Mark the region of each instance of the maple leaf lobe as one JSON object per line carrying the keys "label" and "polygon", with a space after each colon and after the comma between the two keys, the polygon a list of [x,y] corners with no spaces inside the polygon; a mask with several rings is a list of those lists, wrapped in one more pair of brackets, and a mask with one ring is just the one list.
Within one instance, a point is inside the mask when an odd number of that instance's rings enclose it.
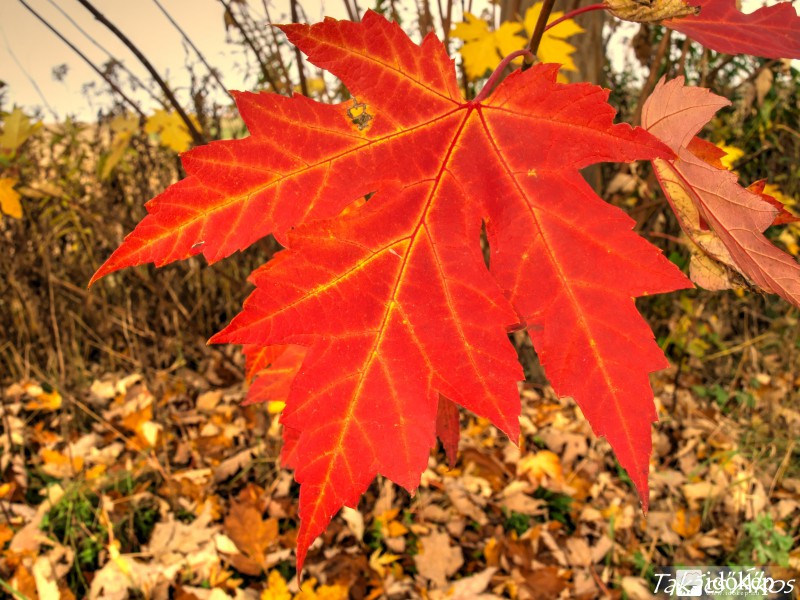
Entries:
{"label": "maple leaf lobe", "polygon": [[[160,265],[198,251],[214,261],[272,232],[288,246],[250,277],[256,288],[232,323],[210,341],[250,344],[304,346],[308,351],[285,399],[283,456],[301,486],[298,570],[310,545],[340,507],[353,504],[379,472],[413,491],[439,433],[450,455],[457,444],[455,404],[489,419],[515,441],[519,433],[517,382],[523,374],[505,330],[525,321],[556,391],[576,398],[598,434],[608,438],[646,503],[650,426],[655,416],[647,374],[665,366],[665,360],[634,304],[634,297],[688,287],[688,282],[660,252],[632,232],[632,219],[599,199],[578,173],[581,168],[602,161],[675,158],[674,152],[643,129],[612,123],[616,112],[607,102],[608,92],[590,84],[558,85],[556,65],[539,65],[506,78],[486,101],[467,103],[461,99],[452,63],[440,41],[429,35],[418,47],[396,25],[369,11],[360,24],[327,19],[318,25],[282,25],[288,37],[316,64],[339,76],[356,100],[328,106],[300,96],[281,98],[266,94],[239,94],[236,99],[252,136],[196,149],[184,157],[188,177],[148,204],[149,214],[96,275],[149,260]],[[488,271],[479,245],[483,222],[489,235],[491,259]],[[370,201],[340,214],[343,208],[368,193]],[[372,115],[362,130],[353,120]]]}

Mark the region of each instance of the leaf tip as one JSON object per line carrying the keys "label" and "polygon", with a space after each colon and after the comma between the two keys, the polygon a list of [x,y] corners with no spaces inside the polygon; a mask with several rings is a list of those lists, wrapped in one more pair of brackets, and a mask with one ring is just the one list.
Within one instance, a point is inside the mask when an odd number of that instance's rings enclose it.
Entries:
{"label": "leaf tip", "polygon": [[120,269],[121,267],[111,262],[113,257],[111,257],[100,266],[97,270],[92,276],[86,288],[89,289],[98,281],[102,278],[111,273]]}

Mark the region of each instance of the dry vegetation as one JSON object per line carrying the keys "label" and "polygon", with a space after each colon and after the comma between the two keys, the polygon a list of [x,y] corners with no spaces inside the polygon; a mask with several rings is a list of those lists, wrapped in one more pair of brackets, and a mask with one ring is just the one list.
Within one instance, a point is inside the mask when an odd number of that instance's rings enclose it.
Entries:
{"label": "dry vegetation", "polygon": [[[459,462],[448,470],[441,450],[434,453],[415,497],[382,480],[375,481],[357,509],[342,512],[310,553],[305,583],[298,588],[293,565],[297,487],[278,463],[278,417],[262,405],[244,407],[243,361],[237,348],[206,346],[205,341],[237,312],[247,292],[246,275],[278,248],[271,240],[210,268],[195,259],[157,271],[151,267],[123,271],[86,290],[89,277],[145,212],[142,204],[182,175],[177,154],[139,122],[116,166],[103,173],[121,135],[111,124],[125,113],[120,106],[91,125],[68,122],[43,127],[2,159],[2,176],[17,179],[24,215],[0,220],[0,412],[0,587],[17,598],[259,598],[266,599],[411,598],[648,598],[654,572],[666,565],[776,564],[786,576],[800,572],[800,312],[773,297],[695,290],[641,303],[673,367],[652,377],[661,422],[654,427],[651,512],[643,516],[636,495],[603,439],[598,441],[572,401],[554,397],[523,334],[513,336],[529,380],[521,387],[523,440],[517,448],[486,423],[463,413]],[[800,196],[800,176],[787,170],[800,162],[796,71],[774,63],[746,63],[692,52],[683,46],[684,57],[670,62],[713,78],[709,83],[740,98],[736,106],[710,133],[715,141],[741,140],[742,156],[734,165],[748,182],[774,172],[787,201]],[[646,172],[603,173],[616,186],[608,199],[631,210],[645,235],[658,238],[676,263],[687,260],[676,227]],[[206,136],[240,129],[235,119],[199,100],[194,108]],[[261,39],[277,90],[289,71]],[[615,96],[623,107],[636,104],[623,75],[614,75]],[[797,249],[796,229],[774,233],[790,249]],[[650,48],[660,43],[660,30],[648,30]],[[342,91],[323,89],[317,93],[333,98]]]}

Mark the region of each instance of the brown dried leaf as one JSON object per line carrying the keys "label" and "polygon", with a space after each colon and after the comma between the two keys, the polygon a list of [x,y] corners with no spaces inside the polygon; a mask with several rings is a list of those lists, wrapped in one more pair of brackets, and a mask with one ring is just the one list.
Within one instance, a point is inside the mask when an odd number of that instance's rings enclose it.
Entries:
{"label": "brown dried leaf", "polygon": [[456,573],[464,563],[461,547],[450,546],[450,536],[443,532],[435,531],[429,535],[419,538],[420,552],[413,557],[419,574],[429,580],[437,587],[445,587],[448,577]]}
{"label": "brown dried leaf", "polygon": [[224,522],[224,532],[236,545],[241,554],[230,555],[229,559],[233,566],[242,573],[249,575],[260,575],[264,569],[268,549],[278,540],[279,530],[277,519],[263,519],[262,514],[254,505],[241,502],[233,502],[231,510]]}
{"label": "brown dried leaf", "polygon": [[699,14],[700,8],[692,6],[682,0],[653,0],[645,2],[634,0],[603,0],[610,13],[620,19],[642,23],[657,22],[665,19],[676,18]]}

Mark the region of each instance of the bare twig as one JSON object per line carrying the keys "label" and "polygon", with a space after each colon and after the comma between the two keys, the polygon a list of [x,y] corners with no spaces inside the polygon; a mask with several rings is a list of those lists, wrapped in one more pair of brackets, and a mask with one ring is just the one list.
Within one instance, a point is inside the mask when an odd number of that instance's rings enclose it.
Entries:
{"label": "bare twig", "polygon": [[[294,48],[298,72],[301,91],[304,96],[308,97],[309,93],[304,71],[302,54],[299,48],[296,45]],[[292,23],[298,23],[298,17],[297,0],[290,0],[290,6]]]}
{"label": "bare twig", "polygon": [[449,36],[452,23],[452,16],[453,0],[447,0],[447,7],[446,14],[444,18],[443,26],[444,34],[444,38],[443,42],[446,48],[448,48],[449,40]]}
{"label": "bare twig", "polygon": [[126,95],[113,80],[97,66],[37,12],[23,0],[18,0],[21,4],[54,34],[72,50],[106,82],[141,118],[145,118],[144,114],[137,104]]}
{"label": "bare twig", "polygon": [[234,26],[238,29],[247,45],[253,53],[260,67],[263,78],[268,82],[275,92],[280,92],[281,90],[277,85],[262,55],[261,50],[255,43],[242,24],[236,17],[229,2],[225,0],[219,0],[221,4],[225,7],[227,14]]}
{"label": "bare twig", "polygon": [[154,67],[133,42],[125,35],[87,0],[78,0],[92,15],[112,32],[131,51],[148,71],[153,79],[158,85],[185,125],[193,140],[197,144],[201,144],[205,142],[204,136],[198,129],[178,101],[172,91],[162,78]]}
{"label": "bare twig", "polygon": [[201,52],[181,27],[166,10],[158,0],[152,0],[173,26],[180,34],[185,41],[193,50],[221,89],[228,95],[231,100],[235,100],[223,83],[216,69],[213,68],[207,61]]}
{"label": "bare twig", "polygon": [[544,32],[550,15],[554,6],[555,0],[544,0],[539,17],[527,48],[531,56],[527,56],[523,63],[522,70],[525,70],[532,65]]}
{"label": "bare twig", "polygon": [[[275,34],[275,28],[272,24],[273,22],[269,10],[267,0],[262,0],[263,5],[267,22],[270,25],[266,28],[270,31],[273,53],[277,60],[279,66],[286,81],[290,81],[291,79],[287,68],[282,56],[278,42],[277,36]],[[307,22],[307,19],[304,14],[303,22]],[[304,13],[301,6],[298,8]]]}
{"label": "bare twig", "polygon": [[641,116],[644,102],[654,88],[659,74],[659,68],[669,49],[671,40],[671,29],[666,29],[655,55],[650,65],[650,71],[648,77],[643,86],[639,96],[633,119],[633,124],[638,126],[641,122]]}
{"label": "bare twig", "polygon": [[344,5],[348,15],[349,20],[355,22],[356,20],[352,7],[350,5],[349,0],[343,0]]}
{"label": "bare twig", "polygon": [[93,45],[105,54],[128,75],[132,82],[133,82],[148,93],[152,99],[159,103],[165,108],[168,108],[163,99],[157,95],[134,73],[129,69],[106,48],[87,32],[62,8],[53,0],[46,0],[52,6],[74,27]]}

